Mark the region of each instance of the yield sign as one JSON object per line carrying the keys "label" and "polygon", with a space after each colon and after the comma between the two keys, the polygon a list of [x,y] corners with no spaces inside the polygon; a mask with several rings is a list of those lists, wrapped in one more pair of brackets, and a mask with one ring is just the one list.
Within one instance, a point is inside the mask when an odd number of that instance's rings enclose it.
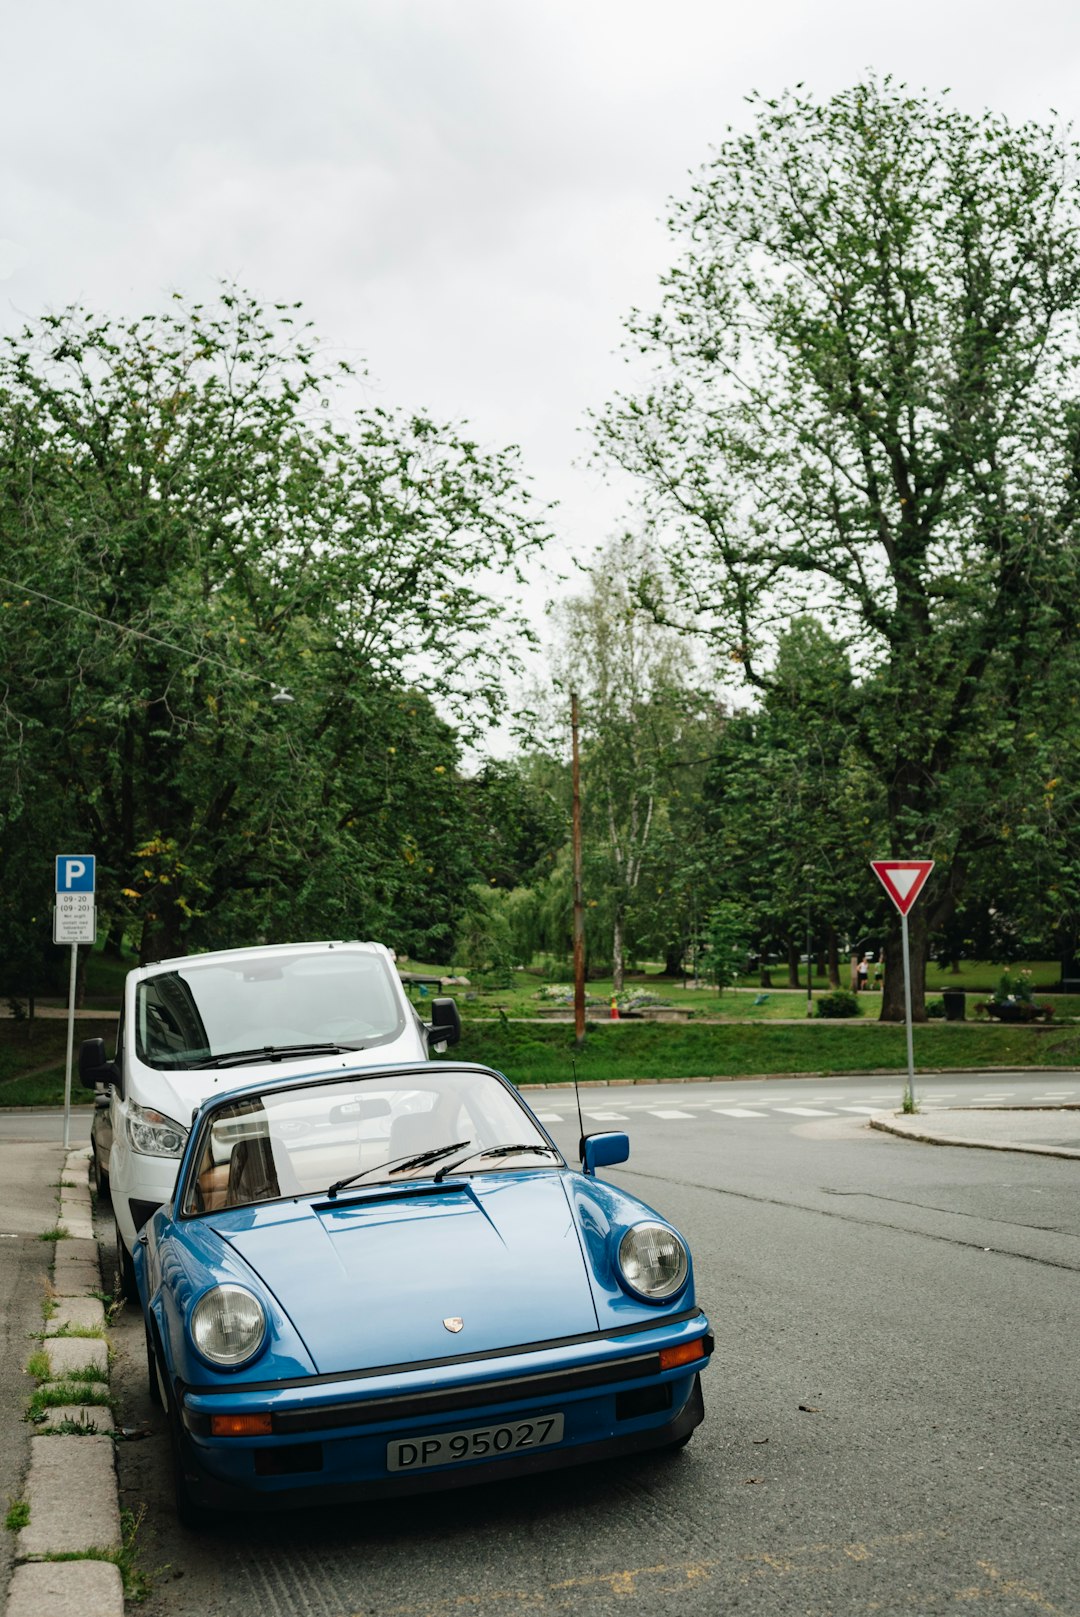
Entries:
{"label": "yield sign", "polygon": [[871,861],[872,868],[902,916],[906,916],[917,898],[934,866],[934,860],[881,860]]}

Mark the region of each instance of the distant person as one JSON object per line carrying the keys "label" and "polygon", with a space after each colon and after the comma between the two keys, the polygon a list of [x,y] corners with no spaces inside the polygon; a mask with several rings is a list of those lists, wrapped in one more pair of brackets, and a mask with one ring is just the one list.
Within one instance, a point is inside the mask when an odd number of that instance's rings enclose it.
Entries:
{"label": "distant person", "polygon": [[858,964],[858,991],[864,991],[868,988],[869,968],[869,961],[867,956],[863,955]]}
{"label": "distant person", "polygon": [[879,959],[874,965],[873,984],[875,990],[881,990],[883,982],[883,967],[882,963]]}

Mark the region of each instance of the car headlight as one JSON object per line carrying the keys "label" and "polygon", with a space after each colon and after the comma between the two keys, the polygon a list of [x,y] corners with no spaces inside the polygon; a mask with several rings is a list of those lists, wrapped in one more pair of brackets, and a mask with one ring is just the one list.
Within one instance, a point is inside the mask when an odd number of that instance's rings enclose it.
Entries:
{"label": "car headlight", "polygon": [[660,1223],[646,1222],[630,1227],[620,1241],[618,1249],[618,1264],[622,1279],[629,1290],[646,1300],[658,1301],[673,1297],[685,1284],[689,1270],[689,1260],[686,1246],[673,1229]]}
{"label": "car headlight", "polygon": [[187,1139],[188,1131],[184,1126],[153,1108],[145,1108],[130,1102],[126,1122],[129,1143],[134,1151],[141,1154],[177,1158],[182,1156]]}
{"label": "car headlight", "polygon": [[254,1295],[239,1286],[223,1285],[213,1288],[202,1296],[193,1311],[190,1324],[192,1337],[200,1353],[213,1364],[233,1367],[244,1363],[255,1355],[263,1343],[266,1332],[266,1317],[262,1305]]}

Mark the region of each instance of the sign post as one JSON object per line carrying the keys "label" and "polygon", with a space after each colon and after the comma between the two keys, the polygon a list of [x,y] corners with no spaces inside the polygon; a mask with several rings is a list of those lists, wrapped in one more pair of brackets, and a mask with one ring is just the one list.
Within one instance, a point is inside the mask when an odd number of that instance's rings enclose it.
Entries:
{"label": "sign post", "polygon": [[905,1101],[905,1111],[912,1111],[916,1109],[909,941],[907,915],[921,891],[934,866],[934,860],[883,860],[871,861],[871,866],[901,916],[908,1079]]}
{"label": "sign post", "polygon": [[92,944],[96,938],[95,881],[95,857],[91,855],[57,855],[56,860],[56,903],[54,914],[53,942],[71,945],[66,1056],[63,1142],[65,1150],[69,1148],[77,960],[78,944]]}

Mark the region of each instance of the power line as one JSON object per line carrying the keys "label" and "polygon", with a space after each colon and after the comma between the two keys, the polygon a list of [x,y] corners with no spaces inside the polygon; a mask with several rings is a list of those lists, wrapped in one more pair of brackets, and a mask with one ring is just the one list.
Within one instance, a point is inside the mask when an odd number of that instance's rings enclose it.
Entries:
{"label": "power line", "polygon": [[269,685],[275,694],[272,700],[279,702],[292,700],[287,691],[275,682],[250,670],[239,668],[208,651],[188,648],[164,638],[123,624],[119,624],[88,609],[63,601],[29,585],[0,575],[0,583],[19,593],[30,595],[111,629],[120,634],[134,637],[178,652],[186,657],[215,664],[233,675]]}

